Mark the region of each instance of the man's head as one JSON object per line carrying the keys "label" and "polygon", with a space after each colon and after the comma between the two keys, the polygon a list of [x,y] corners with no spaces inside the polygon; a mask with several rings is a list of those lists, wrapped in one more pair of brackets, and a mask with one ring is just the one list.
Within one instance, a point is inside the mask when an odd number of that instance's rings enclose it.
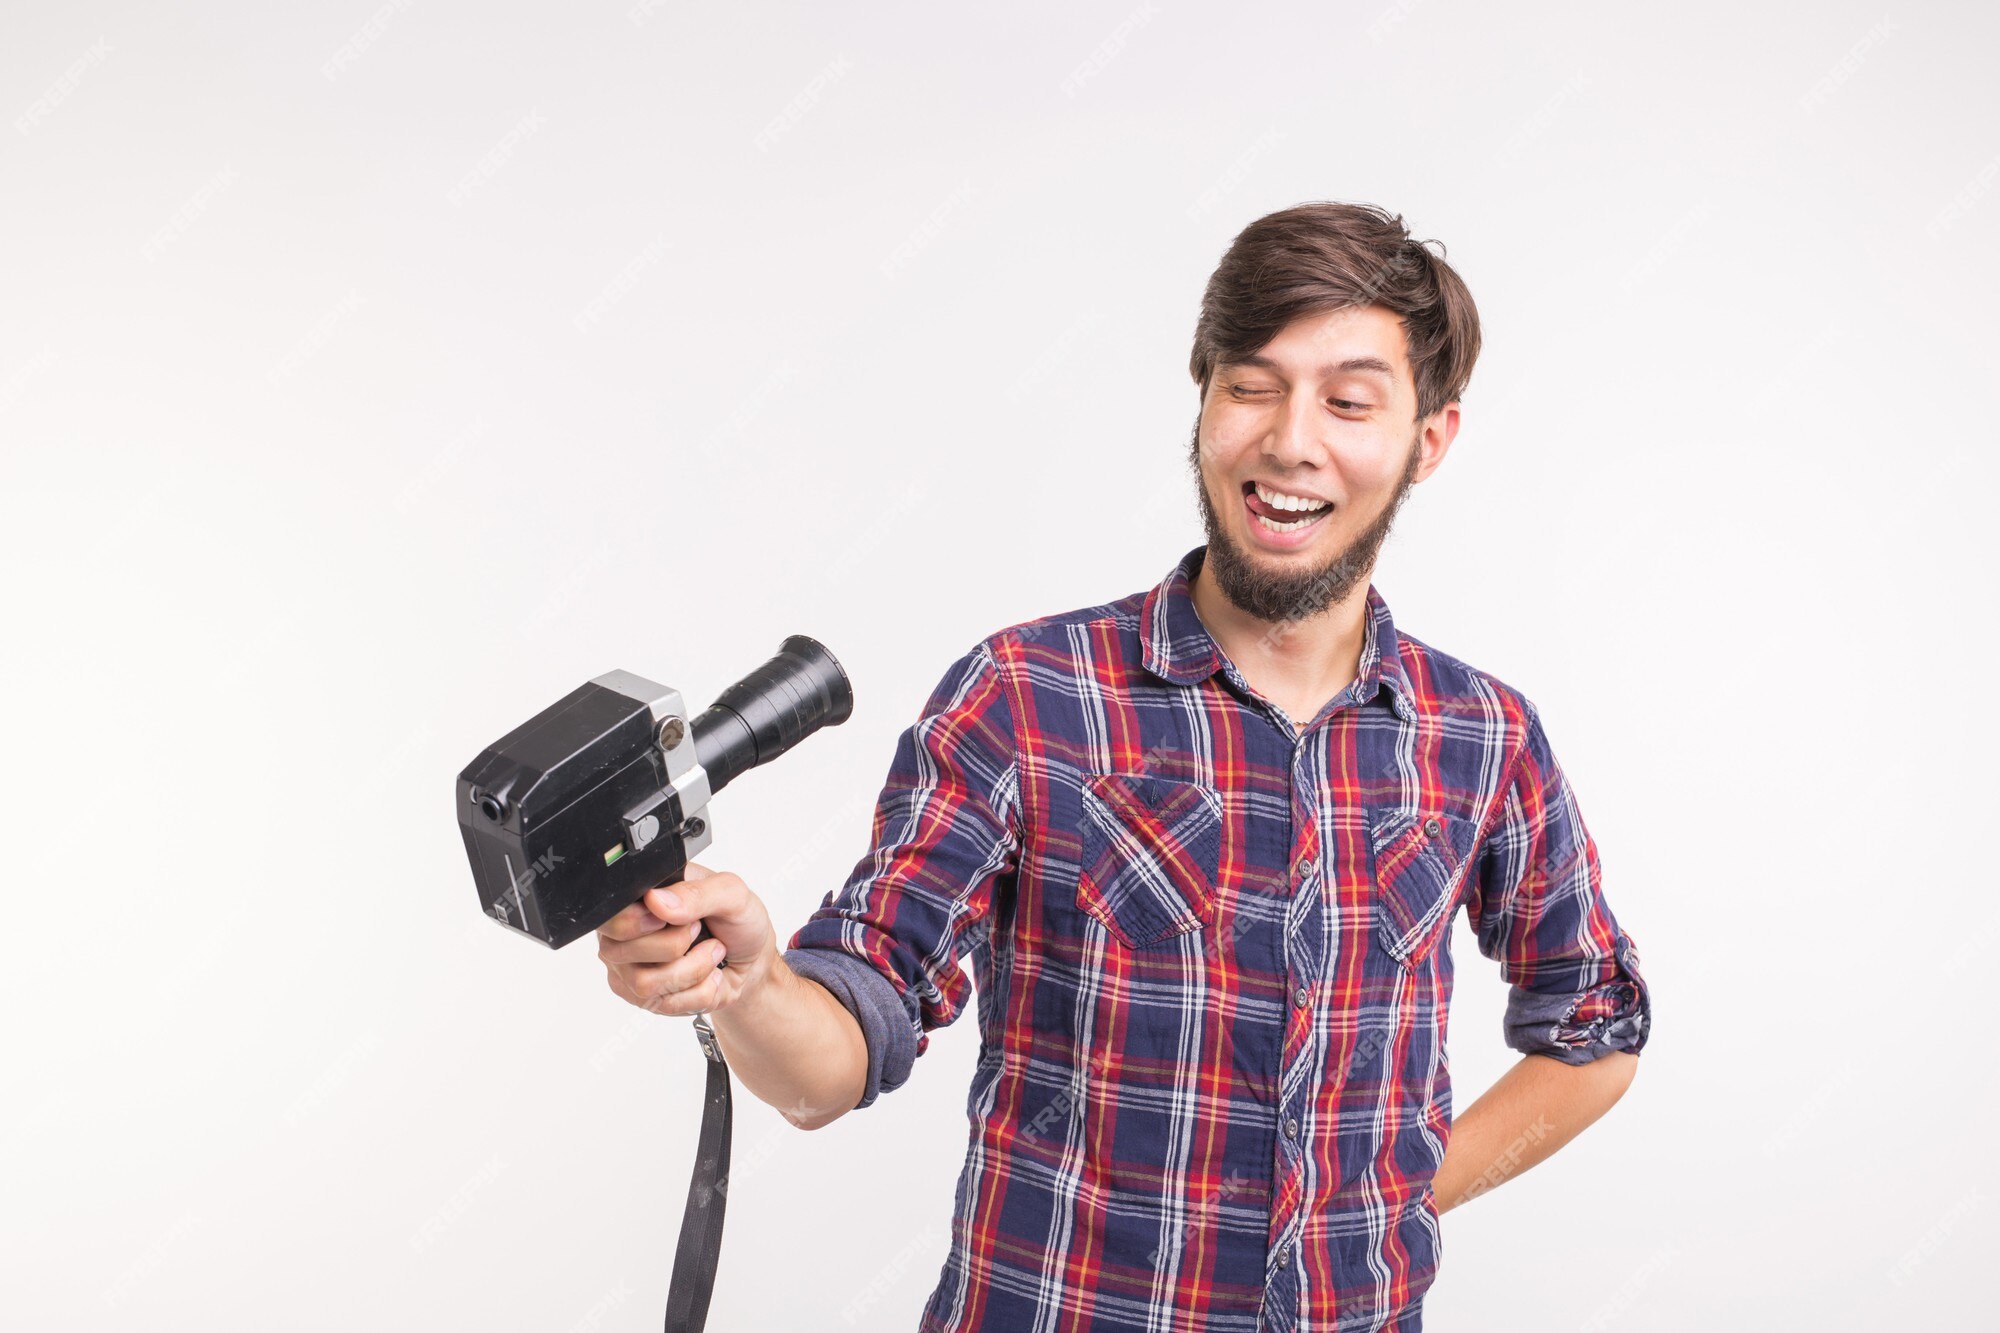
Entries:
{"label": "man's head", "polygon": [[1206,286],[1189,366],[1202,398],[1190,449],[1208,544],[1205,567],[1232,603],[1253,616],[1273,622],[1311,617],[1364,586],[1402,499],[1440,464],[1458,428],[1459,402],[1480,346],[1477,310],[1462,280],[1427,243],[1412,240],[1400,218],[1369,206],[1314,202],[1259,218],[1236,237]]}

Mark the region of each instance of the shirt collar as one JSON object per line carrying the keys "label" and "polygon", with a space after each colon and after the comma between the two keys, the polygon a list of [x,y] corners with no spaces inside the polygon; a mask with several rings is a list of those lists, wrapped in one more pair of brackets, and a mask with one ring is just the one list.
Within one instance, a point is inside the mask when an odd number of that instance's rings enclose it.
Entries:
{"label": "shirt collar", "polygon": [[[1169,683],[1189,685],[1205,679],[1230,664],[1194,608],[1190,585],[1206,554],[1206,545],[1191,549],[1144,599],[1140,624],[1144,666]],[[1390,690],[1395,711],[1407,722],[1416,718],[1412,686],[1398,647],[1398,634],[1386,602],[1371,582],[1367,592],[1363,643],[1355,692],[1360,701],[1373,700],[1384,686]]]}

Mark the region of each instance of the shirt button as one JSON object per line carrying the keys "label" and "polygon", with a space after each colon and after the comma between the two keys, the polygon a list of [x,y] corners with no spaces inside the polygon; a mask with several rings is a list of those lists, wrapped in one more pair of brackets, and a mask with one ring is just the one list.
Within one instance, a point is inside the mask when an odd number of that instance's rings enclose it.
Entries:
{"label": "shirt button", "polygon": [[1295,878],[1302,881],[1308,876],[1310,869],[1310,859],[1302,856],[1293,863],[1293,870]]}
{"label": "shirt button", "polygon": [[1299,986],[1294,993],[1294,1004],[1300,1007],[1308,1006],[1310,999],[1310,992],[1305,986]]}
{"label": "shirt button", "polygon": [[1298,1137],[1300,1128],[1299,1121],[1294,1117],[1288,1117],[1284,1126],[1286,1137],[1294,1139]]}
{"label": "shirt button", "polygon": [[1441,831],[1440,821],[1435,817],[1426,818],[1423,828],[1426,834],[1431,837],[1437,837]]}
{"label": "shirt button", "polygon": [[1276,1262],[1279,1267],[1285,1267],[1290,1262],[1290,1248],[1288,1244],[1279,1246],[1275,1256]]}

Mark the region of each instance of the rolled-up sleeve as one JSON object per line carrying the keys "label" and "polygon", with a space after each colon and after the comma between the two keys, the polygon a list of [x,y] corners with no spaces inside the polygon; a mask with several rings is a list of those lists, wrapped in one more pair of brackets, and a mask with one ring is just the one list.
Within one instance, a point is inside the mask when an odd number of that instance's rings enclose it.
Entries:
{"label": "rolled-up sleeve", "polygon": [[1510,991],[1505,1020],[1506,1044],[1521,1052],[1548,1056],[1569,1064],[1585,1064],[1613,1051],[1640,1051],[1651,1029],[1651,999],[1632,939],[1620,928],[1603,895],[1597,848],[1583,821],[1577,799],[1553,753],[1537,708],[1526,704],[1527,732],[1495,826],[1481,844],[1470,908],[1482,953],[1500,963]]}
{"label": "rolled-up sleeve", "polygon": [[831,893],[789,940],[785,958],[794,971],[821,983],[855,1014],[868,1044],[870,1067],[861,1107],[904,1082],[933,1030],[955,1021],[972,988],[959,959],[984,937],[998,895],[1009,890],[1018,862],[1020,831],[1014,719],[991,639],[962,655],[944,674],[916,721],[902,733],[874,812],[871,848],[838,891]]}

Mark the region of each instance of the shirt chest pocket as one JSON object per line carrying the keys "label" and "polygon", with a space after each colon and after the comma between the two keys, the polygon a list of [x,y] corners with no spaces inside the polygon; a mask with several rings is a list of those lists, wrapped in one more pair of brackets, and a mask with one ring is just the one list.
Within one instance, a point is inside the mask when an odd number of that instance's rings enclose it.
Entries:
{"label": "shirt chest pocket", "polygon": [[1470,865],[1474,828],[1469,821],[1446,814],[1394,810],[1374,811],[1370,828],[1375,880],[1375,923],[1384,949],[1399,963],[1410,969],[1421,967],[1447,933],[1463,890]]}
{"label": "shirt chest pocket", "polygon": [[1081,856],[1076,905],[1128,947],[1143,950],[1170,942],[1199,929],[1215,918],[1215,889],[1222,839],[1220,795],[1204,784],[1133,773],[1087,774],[1082,787]]}

